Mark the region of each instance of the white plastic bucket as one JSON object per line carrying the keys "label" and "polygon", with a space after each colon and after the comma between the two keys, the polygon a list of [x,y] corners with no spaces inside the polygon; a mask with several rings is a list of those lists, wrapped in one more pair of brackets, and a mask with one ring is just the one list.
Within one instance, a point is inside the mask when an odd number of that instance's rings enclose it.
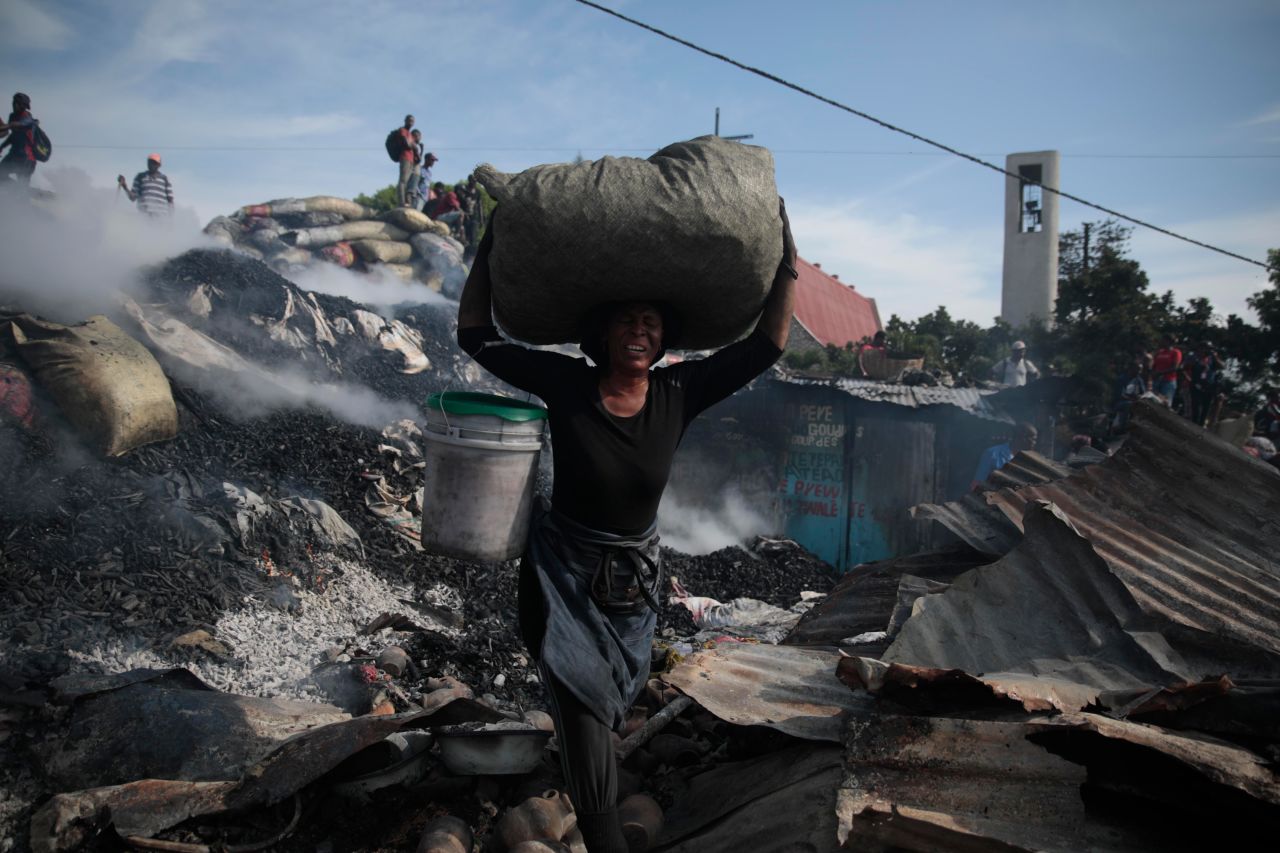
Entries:
{"label": "white plastic bucket", "polygon": [[445,392],[429,397],[425,429],[422,546],[431,553],[477,560],[507,560],[519,556],[524,550],[534,498],[534,488],[546,417],[545,409],[537,405],[499,396],[464,392]]}

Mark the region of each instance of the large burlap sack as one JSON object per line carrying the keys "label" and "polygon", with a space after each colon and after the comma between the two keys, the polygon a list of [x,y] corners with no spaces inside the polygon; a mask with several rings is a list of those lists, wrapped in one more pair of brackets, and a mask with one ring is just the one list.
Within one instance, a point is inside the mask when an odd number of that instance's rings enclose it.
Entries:
{"label": "large burlap sack", "polygon": [[726,345],[749,331],[762,307],[782,255],[782,232],[772,158],[768,150],[710,136],[668,146],[647,159],[606,157],[594,162],[537,166],[516,175],[503,174],[484,164],[474,172],[501,208],[494,220],[495,242],[490,260],[495,317],[510,335],[536,345],[576,341],[585,312],[605,301],[643,299],[665,301],[682,316],[685,334],[673,344],[687,349]]}
{"label": "large burlap sack", "polygon": [[75,326],[64,326],[20,314],[2,318],[13,348],[65,416],[97,450],[109,456],[117,456],[148,443],[170,439],[177,435],[177,414],[168,379],[149,351],[101,314]]}
{"label": "large burlap sack", "polygon": [[388,222],[411,233],[432,232],[446,237],[449,232],[448,226],[444,223],[433,220],[424,213],[415,209],[402,207],[392,209],[376,216],[379,221]]}
{"label": "large burlap sack", "polygon": [[405,264],[412,258],[413,252],[410,243],[391,240],[369,239],[355,240],[351,244],[357,255],[367,263]]}
{"label": "large burlap sack", "polygon": [[283,232],[282,239],[288,244],[303,247],[319,247],[345,241],[349,242],[357,240],[368,239],[403,241],[409,237],[407,232],[389,223],[367,220],[361,220],[328,227],[301,229]]}
{"label": "large burlap sack", "polygon": [[227,216],[217,216],[203,228],[203,233],[220,243],[227,246],[232,246],[240,239],[244,232],[243,225]]}
{"label": "large burlap sack", "polygon": [[416,270],[411,264],[390,262],[391,263],[379,263],[370,265],[370,270],[374,272],[382,272],[402,281],[409,282],[415,280]]}
{"label": "large burlap sack", "polygon": [[283,229],[288,230],[304,228],[327,227],[341,224],[347,220],[339,213],[318,211],[314,212],[284,213],[276,214],[274,218],[280,223]]}
{"label": "large burlap sack", "polygon": [[422,273],[419,277],[426,284],[451,299],[458,299],[469,270],[463,260],[463,250],[457,241],[430,232],[412,235],[409,241],[417,258],[417,264]]}
{"label": "large burlap sack", "polygon": [[372,217],[373,211],[351,200],[326,196],[316,196],[297,200],[293,198],[271,200],[265,204],[247,205],[240,209],[245,216],[277,216],[283,214],[315,212],[336,213],[348,220],[358,220]]}
{"label": "large burlap sack", "polygon": [[282,263],[288,266],[307,266],[315,259],[312,253],[305,249],[286,246],[269,255],[269,260],[273,265]]}

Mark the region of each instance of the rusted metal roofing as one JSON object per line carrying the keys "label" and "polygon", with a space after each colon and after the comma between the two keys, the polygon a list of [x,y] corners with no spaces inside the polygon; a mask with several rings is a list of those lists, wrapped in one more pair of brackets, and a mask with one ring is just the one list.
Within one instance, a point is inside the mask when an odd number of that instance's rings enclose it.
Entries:
{"label": "rusted metal roofing", "polygon": [[882,328],[875,301],[860,294],[850,285],[843,283],[802,258],[797,258],[796,270],[799,274],[796,290],[795,317],[802,327],[807,331],[823,346],[830,344],[839,347],[873,337]]}
{"label": "rusted metal roofing", "polygon": [[1033,850],[1054,851],[1164,849],[1142,832],[1129,827],[1113,813],[1086,808],[1080,792],[1088,777],[1087,769],[1027,740],[1032,730],[1027,722],[877,714],[851,722],[845,743],[847,776],[838,799],[840,834],[845,850],[957,850],[1008,853]]}
{"label": "rusted metal roofing", "polygon": [[779,381],[796,385],[829,387],[868,402],[883,403],[915,409],[933,406],[946,405],[958,408],[970,415],[1002,423],[1013,423],[1012,417],[992,406],[990,399],[995,393],[974,388],[960,388],[941,386],[913,386],[854,378],[822,379],[793,376],[783,376]]}
{"label": "rusted metal roofing", "polygon": [[757,644],[722,643],[713,649],[692,654],[663,676],[663,680],[680,690],[717,717],[736,725],[766,725],[798,738],[839,742],[844,715],[855,708],[865,706],[870,697],[856,694],[838,680],[836,673],[839,653],[794,647]]}
{"label": "rusted metal roofing", "polygon": [[1062,480],[990,492],[939,508],[922,508],[917,517],[935,517],[962,540],[989,551],[996,522],[991,509],[1021,530],[1024,512],[1031,501],[1048,501],[1057,506],[1104,560],[1145,613],[1162,616],[1180,625],[1261,649],[1280,656],[1280,479],[1275,469],[1249,457],[1231,445],[1161,407],[1137,405],[1129,439],[1113,458]]}

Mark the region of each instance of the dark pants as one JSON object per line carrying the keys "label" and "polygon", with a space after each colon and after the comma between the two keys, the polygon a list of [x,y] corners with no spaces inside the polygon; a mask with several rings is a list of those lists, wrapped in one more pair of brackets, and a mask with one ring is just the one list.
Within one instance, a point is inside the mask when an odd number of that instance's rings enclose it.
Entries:
{"label": "dark pants", "polygon": [[23,158],[11,158],[0,161],[0,180],[7,181],[14,177],[23,186],[29,185],[32,176],[36,165],[36,161]]}
{"label": "dark pants", "polygon": [[[587,850],[591,853],[629,853],[617,812],[617,764],[610,729],[563,684],[543,666],[538,669],[546,687],[556,731],[563,773]],[[541,592],[536,574],[527,561],[522,561],[518,605],[521,632],[527,647],[535,659],[540,659],[545,626]]]}
{"label": "dark pants", "polygon": [[1215,393],[1211,390],[1202,390],[1193,388],[1191,392],[1191,400],[1192,404],[1191,419],[1198,425],[1203,426],[1211,409]]}

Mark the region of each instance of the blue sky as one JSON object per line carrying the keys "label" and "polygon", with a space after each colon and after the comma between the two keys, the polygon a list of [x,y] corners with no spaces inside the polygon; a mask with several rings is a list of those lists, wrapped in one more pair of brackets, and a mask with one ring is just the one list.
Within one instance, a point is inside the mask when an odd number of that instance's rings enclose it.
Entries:
{"label": "blue sky", "polygon": [[[878,301],[883,315],[917,316],[939,305],[984,324],[999,312],[1003,178],[566,0],[426,0],[422,2],[63,2],[7,0],[0,32],[0,80],[33,96],[34,110],[56,145],[50,168],[81,168],[100,187],[140,169],[148,151],[161,151],[179,197],[201,220],[274,197],[368,192],[395,180],[381,140],[410,111],[439,157],[436,178],[460,179],[479,161],[514,171],[539,163],[610,154],[643,156],[672,141],[710,132],[718,105],[724,134],[748,133],[773,151],[801,252]],[[789,79],[892,123],[1002,164],[1006,153],[1053,148],[1062,153],[1062,189],[1256,259],[1280,244],[1280,6],[1272,0],[1124,2],[769,2],[714,0],[605,0],[605,5]],[[1246,311],[1244,298],[1266,285],[1263,270],[1138,229],[1131,248],[1159,290],[1210,298],[1221,313]],[[1060,219],[1065,229],[1103,215],[1064,201]]]}

